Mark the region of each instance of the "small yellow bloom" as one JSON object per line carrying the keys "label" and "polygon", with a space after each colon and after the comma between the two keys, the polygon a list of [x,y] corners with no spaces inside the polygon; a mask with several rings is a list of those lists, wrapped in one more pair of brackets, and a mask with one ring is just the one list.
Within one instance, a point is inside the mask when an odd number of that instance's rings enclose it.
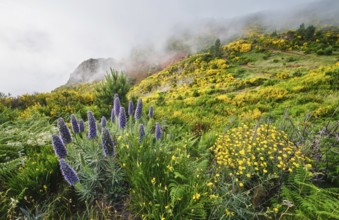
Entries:
{"label": "small yellow bloom", "polygon": [[239,182],[239,186],[242,187],[245,185],[241,182]]}
{"label": "small yellow bloom", "polygon": [[152,184],[154,185],[156,183],[156,179],[153,177],[151,181]]}
{"label": "small yellow bloom", "polygon": [[306,168],[311,169],[312,167],[312,165],[310,164],[306,164]]}
{"label": "small yellow bloom", "polygon": [[195,193],[192,198],[194,199],[192,200],[197,200],[202,196],[198,193]]}
{"label": "small yellow bloom", "polygon": [[207,185],[209,187],[213,186],[213,183],[212,182],[208,182]]}

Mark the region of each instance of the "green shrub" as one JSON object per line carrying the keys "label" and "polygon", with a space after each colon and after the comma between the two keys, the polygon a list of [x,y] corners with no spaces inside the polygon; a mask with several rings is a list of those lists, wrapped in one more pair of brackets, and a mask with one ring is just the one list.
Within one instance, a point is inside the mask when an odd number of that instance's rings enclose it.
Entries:
{"label": "green shrub", "polygon": [[313,174],[303,167],[299,167],[294,174],[289,176],[289,181],[283,185],[281,192],[281,196],[283,201],[282,206],[280,206],[280,218],[283,216],[291,216],[291,219],[311,219],[315,218],[320,219],[338,219],[339,213],[338,207],[339,201],[339,192],[338,188],[325,188],[327,189],[320,188],[313,184],[310,180]]}
{"label": "green shrub", "polygon": [[99,107],[101,116],[102,115],[107,115],[107,109],[108,109],[112,106],[113,98],[115,94],[119,94],[120,100],[122,104],[127,105],[127,99],[126,95],[129,90],[131,86],[130,80],[127,77],[125,73],[116,71],[117,70],[110,69],[110,73],[106,73],[105,80],[98,84],[96,88],[95,89],[95,94],[96,98],[95,100],[95,104]]}

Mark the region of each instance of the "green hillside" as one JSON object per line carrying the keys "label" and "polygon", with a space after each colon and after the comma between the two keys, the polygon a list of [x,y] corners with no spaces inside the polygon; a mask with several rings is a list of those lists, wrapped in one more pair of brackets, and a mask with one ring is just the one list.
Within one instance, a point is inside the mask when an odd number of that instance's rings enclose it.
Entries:
{"label": "green hillside", "polygon": [[[141,96],[151,105],[157,106],[159,116],[182,123],[197,126],[220,128],[230,120],[235,118],[240,121],[253,121],[265,116],[276,118],[288,112],[295,118],[301,118],[308,114],[317,122],[323,121],[327,118],[332,116],[338,106],[338,77],[339,71],[338,52],[331,53],[331,55],[318,55],[311,51],[312,41],[307,40],[291,44],[292,40],[285,40],[287,33],[268,35],[257,35],[231,42],[224,46],[220,46],[218,56],[213,55],[213,48],[206,52],[193,55],[144,80],[130,91],[129,96]],[[330,44],[335,48],[338,48],[338,39]],[[291,32],[298,38],[298,32]],[[331,32],[331,36],[338,32]]]}
{"label": "green hillside", "polygon": [[0,219],[224,219],[338,219],[339,189],[339,144],[339,32],[337,27],[318,28],[301,25],[298,29],[280,33],[249,33],[224,45],[217,39],[214,44],[202,51],[192,54],[135,84],[120,72],[112,70],[102,82],[70,86],[63,86],[49,93],[30,94],[14,97],[0,93]]}

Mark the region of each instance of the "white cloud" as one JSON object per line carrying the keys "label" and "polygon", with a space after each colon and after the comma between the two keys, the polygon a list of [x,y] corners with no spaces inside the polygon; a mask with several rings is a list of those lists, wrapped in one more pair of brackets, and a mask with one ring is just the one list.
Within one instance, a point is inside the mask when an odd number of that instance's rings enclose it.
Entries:
{"label": "white cloud", "polygon": [[89,58],[106,57],[121,58],[127,56],[134,46],[144,43],[160,44],[172,33],[174,25],[183,23],[190,24],[201,19],[208,18],[220,19],[238,16],[263,10],[278,9],[304,2],[312,2],[305,0],[289,0],[285,1],[273,0],[263,0],[259,1],[247,0],[230,1],[216,0],[191,0],[183,1],[179,0],[165,1],[152,0],[138,1],[127,0],[123,1],[117,1],[101,0],[97,1],[87,0],[33,0],[29,1],[21,0],[1,0],[0,5],[0,91],[17,95],[27,92],[41,91],[49,91],[67,82],[70,73],[84,60]]}

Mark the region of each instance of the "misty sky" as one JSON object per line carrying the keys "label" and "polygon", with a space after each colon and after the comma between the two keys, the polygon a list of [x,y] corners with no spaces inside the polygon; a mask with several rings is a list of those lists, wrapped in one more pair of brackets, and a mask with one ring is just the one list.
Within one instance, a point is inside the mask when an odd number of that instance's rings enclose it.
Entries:
{"label": "misty sky", "polygon": [[76,0],[0,0],[0,92],[10,93],[16,95],[27,93],[49,91],[67,82],[70,73],[83,61],[89,58],[110,57],[118,59],[127,56],[132,48],[143,43],[153,43],[158,46],[169,36],[173,34],[175,25],[188,24],[192,25],[204,19],[223,19],[237,17],[251,13],[270,10],[283,10],[301,4],[314,1],[310,0],[220,0],[173,0],[169,1],[157,0],[124,0],[119,1],[111,0]]}

